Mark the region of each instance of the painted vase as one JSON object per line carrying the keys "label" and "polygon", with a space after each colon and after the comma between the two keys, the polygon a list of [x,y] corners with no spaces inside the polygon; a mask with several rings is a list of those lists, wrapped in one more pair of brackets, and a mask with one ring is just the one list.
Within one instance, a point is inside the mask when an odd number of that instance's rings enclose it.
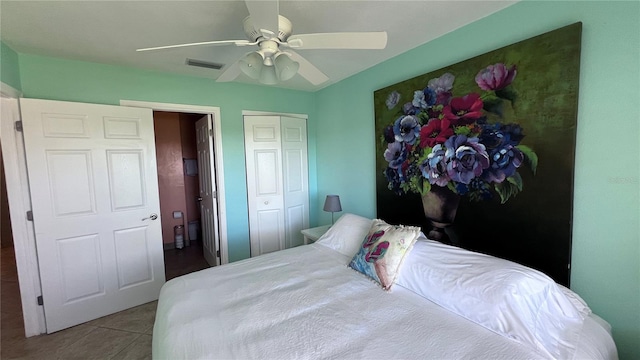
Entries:
{"label": "painted vase", "polygon": [[445,231],[445,228],[452,225],[454,221],[460,200],[460,196],[447,188],[434,185],[429,192],[422,196],[422,202],[425,216],[431,225],[431,229],[426,236],[430,239],[446,243],[452,243]]}

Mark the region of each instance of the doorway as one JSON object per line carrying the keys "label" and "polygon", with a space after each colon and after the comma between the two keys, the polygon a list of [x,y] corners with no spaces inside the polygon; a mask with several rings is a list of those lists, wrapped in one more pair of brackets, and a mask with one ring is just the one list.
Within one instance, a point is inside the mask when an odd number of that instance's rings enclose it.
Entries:
{"label": "doorway", "polygon": [[203,249],[203,240],[201,228],[204,223],[202,218],[200,206],[201,197],[198,159],[196,135],[196,123],[204,115],[191,113],[160,111],[153,111],[160,202],[160,206],[165,264],[165,275],[167,280],[192,272],[201,270],[211,266],[206,260]]}
{"label": "doorway", "polygon": [[[12,215],[17,214],[11,220],[20,292],[20,296],[24,315],[24,330],[26,336],[38,335],[45,332],[44,316],[43,307],[31,300],[42,294],[40,285],[41,281],[37,263],[34,232],[30,222],[22,215],[30,209],[30,193],[27,187],[25,157],[21,133],[16,130],[14,122],[19,120],[18,99],[21,93],[2,85],[2,144],[5,154],[4,165],[11,165],[6,169],[7,185],[8,191],[14,195],[9,201]],[[120,106],[146,108],[152,110],[205,114],[210,115],[209,122],[212,126],[211,132],[216,160],[215,180],[217,185],[218,194],[217,198],[219,226],[220,264],[228,263],[229,257],[227,245],[227,238],[223,165],[223,154],[221,136],[220,109],[216,107],[193,105],[121,100]]]}

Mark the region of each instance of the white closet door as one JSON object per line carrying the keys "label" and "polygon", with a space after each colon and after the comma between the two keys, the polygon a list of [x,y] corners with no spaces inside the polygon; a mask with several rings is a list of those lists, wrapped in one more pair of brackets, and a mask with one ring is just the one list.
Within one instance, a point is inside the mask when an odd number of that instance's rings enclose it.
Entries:
{"label": "white closet door", "polygon": [[157,299],[161,287],[165,282],[161,227],[159,216],[159,202],[152,112],[147,109],[30,99],[20,99],[37,249],[47,331],[49,333]]}
{"label": "white closet door", "polygon": [[285,238],[286,248],[298,246],[304,244],[304,237],[300,231],[309,227],[309,202],[308,179],[307,135],[306,126],[306,120],[297,118],[281,117],[281,124],[283,165],[283,185],[285,220]]}
{"label": "white closet door", "polygon": [[285,221],[283,191],[280,117],[276,116],[244,116],[244,123],[247,182],[251,252],[251,257],[271,252],[285,249]]}

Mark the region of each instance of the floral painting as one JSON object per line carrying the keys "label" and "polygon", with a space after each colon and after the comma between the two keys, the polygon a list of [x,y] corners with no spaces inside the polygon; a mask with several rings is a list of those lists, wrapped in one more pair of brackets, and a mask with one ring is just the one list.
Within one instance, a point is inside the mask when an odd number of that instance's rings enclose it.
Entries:
{"label": "floral painting", "polygon": [[577,23],[375,91],[377,209],[379,217],[392,223],[419,225],[430,238],[506,258],[540,269],[564,284],[568,284],[571,242],[571,217],[580,52],[581,24]]}

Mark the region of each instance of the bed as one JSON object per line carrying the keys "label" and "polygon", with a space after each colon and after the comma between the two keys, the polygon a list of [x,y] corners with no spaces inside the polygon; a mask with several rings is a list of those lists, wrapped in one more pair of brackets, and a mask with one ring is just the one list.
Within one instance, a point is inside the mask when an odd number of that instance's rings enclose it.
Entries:
{"label": "bed", "polygon": [[[578,295],[554,282],[541,273],[518,264],[431,241],[420,235],[406,242],[406,228],[399,227],[404,251],[390,283],[356,270],[356,258],[367,242],[381,244],[380,239],[374,237],[372,220],[346,213],[315,243],[264,255],[182,276],[166,283],[161,291],[153,333],[153,359],[418,359],[618,359],[610,325],[593,313]],[[385,257],[390,258],[394,248],[384,248]],[[387,263],[384,275],[394,272]],[[376,260],[369,262],[373,270]],[[369,258],[377,251],[368,251]]]}

